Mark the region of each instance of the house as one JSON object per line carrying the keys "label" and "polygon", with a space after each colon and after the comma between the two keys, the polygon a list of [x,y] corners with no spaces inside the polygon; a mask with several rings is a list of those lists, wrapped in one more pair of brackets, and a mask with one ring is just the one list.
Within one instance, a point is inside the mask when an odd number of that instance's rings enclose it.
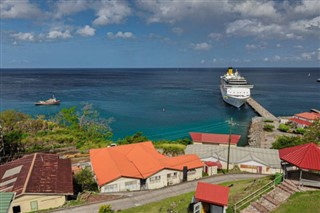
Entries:
{"label": "house", "polygon": [[298,128],[304,128],[310,126],[316,119],[320,119],[320,114],[315,112],[305,112],[297,114],[296,114],[291,118],[288,119],[293,122]]}
{"label": "house", "polygon": [[58,207],[64,204],[66,200],[66,195],[73,195],[73,182],[71,168],[71,159],[60,159],[58,155],[52,154],[36,153],[34,154],[27,155],[21,158],[2,165],[0,165],[0,191],[5,192],[15,192],[15,198],[12,203],[12,208],[8,211],[15,213],[24,212],[28,212]]}
{"label": "house", "polygon": [[[245,147],[237,147],[231,146],[230,151],[229,168],[231,169],[235,166],[239,167],[240,170],[252,173],[270,174],[274,174],[277,172],[281,172],[281,162],[278,154],[278,150],[270,149],[257,148]],[[196,154],[203,161],[208,161],[215,162],[219,161],[222,165],[223,170],[227,168],[228,148],[227,146],[198,145],[188,145],[185,151],[186,154]]]}
{"label": "house", "polygon": [[[228,134],[217,134],[207,133],[193,132],[189,132],[190,135],[194,144],[202,144],[219,145],[223,145],[225,146],[229,144],[230,135]],[[231,137],[230,145],[233,146],[237,146],[238,143],[241,137],[241,135],[238,135],[232,134]]]}
{"label": "house", "polygon": [[192,212],[197,213],[225,213],[228,205],[228,202],[229,188],[224,186],[202,182],[198,182],[194,198],[195,198],[195,203],[193,207],[194,211]]}
{"label": "house", "polygon": [[164,187],[169,185],[181,183],[183,181],[188,181],[202,178],[203,164],[197,155],[191,155],[193,154],[174,157],[167,157],[159,153],[154,147],[152,143],[149,141],[147,142],[104,148],[90,150],[90,158],[95,177],[101,192],[115,192],[131,190],[132,191],[144,189],[154,189]]}
{"label": "house", "polygon": [[222,166],[220,162],[205,161],[203,162],[204,164],[204,172],[208,174],[208,176],[213,176],[211,175],[217,174],[217,169],[219,169],[217,168],[222,169]]}

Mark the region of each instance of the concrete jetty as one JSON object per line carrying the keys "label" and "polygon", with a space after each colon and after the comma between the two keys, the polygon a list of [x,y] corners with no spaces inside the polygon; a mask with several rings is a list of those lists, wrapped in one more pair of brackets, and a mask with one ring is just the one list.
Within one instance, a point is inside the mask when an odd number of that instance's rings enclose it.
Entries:
{"label": "concrete jetty", "polygon": [[275,121],[276,120],[278,119],[271,113],[262,106],[256,101],[252,98],[249,98],[247,101],[247,102],[258,114],[266,119]]}

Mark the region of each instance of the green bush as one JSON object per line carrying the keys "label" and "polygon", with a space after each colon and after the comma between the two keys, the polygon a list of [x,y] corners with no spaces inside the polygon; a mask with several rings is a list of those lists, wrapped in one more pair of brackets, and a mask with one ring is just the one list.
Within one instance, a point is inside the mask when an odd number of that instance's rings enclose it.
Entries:
{"label": "green bush", "polygon": [[274,125],[269,124],[265,124],[263,129],[265,130],[263,131],[272,132],[275,127]]}
{"label": "green bush", "polygon": [[99,209],[98,213],[113,213],[114,212],[111,207],[110,205],[101,205],[99,208]]}
{"label": "green bush", "polygon": [[287,131],[291,128],[290,127],[284,124],[280,124],[278,128],[278,130],[280,130],[282,132],[289,132]]}
{"label": "green bush", "polygon": [[273,120],[265,119],[267,120],[264,120],[265,123],[273,123]]}
{"label": "green bush", "polygon": [[303,128],[297,128],[295,131],[295,133],[299,134],[303,134],[307,131]]}

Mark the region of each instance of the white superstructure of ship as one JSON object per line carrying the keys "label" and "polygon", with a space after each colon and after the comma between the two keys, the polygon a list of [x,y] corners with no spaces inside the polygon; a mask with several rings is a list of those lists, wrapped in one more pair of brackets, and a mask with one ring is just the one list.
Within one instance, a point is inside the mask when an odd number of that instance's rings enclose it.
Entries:
{"label": "white superstructure of ship", "polygon": [[224,75],[220,77],[221,79],[221,83],[220,88],[223,99],[225,102],[231,105],[239,108],[240,107],[246,102],[249,97],[250,99],[250,89],[254,87],[250,83],[249,85],[246,79],[239,74],[237,70],[234,74],[233,71],[232,67],[228,67],[228,72]]}

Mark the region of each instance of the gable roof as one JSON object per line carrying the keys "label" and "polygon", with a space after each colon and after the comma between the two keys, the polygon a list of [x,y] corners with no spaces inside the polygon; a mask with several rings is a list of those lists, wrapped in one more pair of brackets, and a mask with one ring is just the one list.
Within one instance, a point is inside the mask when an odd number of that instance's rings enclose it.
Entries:
{"label": "gable roof", "polygon": [[223,206],[227,206],[228,204],[228,198],[229,190],[231,190],[227,187],[214,184],[207,183],[203,182],[198,182],[198,183],[195,194],[195,198],[200,201],[204,202],[218,205]]}
{"label": "gable roof", "polygon": [[305,112],[297,114],[296,114],[293,116],[299,117],[310,120],[313,120],[320,119],[320,115],[319,113],[311,112]]}
{"label": "gable roof", "polygon": [[69,194],[73,194],[73,184],[71,166],[71,159],[60,159],[58,155],[54,154],[34,153],[36,154],[27,155],[21,158],[2,165],[0,165],[0,191],[13,192],[18,196],[25,193],[40,193]]}
{"label": "gable roof", "polygon": [[[189,133],[192,139],[192,141],[197,142],[212,144],[228,144],[229,140],[229,134],[219,134],[205,133],[195,132],[191,132]],[[231,140],[230,144],[237,145],[241,137],[241,135],[237,135],[233,134],[231,136]]]}
{"label": "gable roof", "polygon": [[93,149],[90,150],[90,158],[97,181],[100,186],[117,179],[121,177],[128,177],[140,179],[145,179],[163,169],[168,168],[166,169],[182,170],[185,165],[189,169],[202,167],[202,163],[198,157],[194,155],[181,156],[169,158],[159,153],[154,147],[152,143],[149,141],[147,142],[111,147],[107,148]]}
{"label": "gable roof", "polygon": [[308,121],[302,120],[298,118],[292,117],[294,118],[290,118],[288,119],[299,124],[307,126],[310,126],[312,123]]}
{"label": "gable roof", "polygon": [[292,147],[280,149],[279,151],[279,155],[281,159],[294,165],[295,165],[300,168],[305,169],[320,171],[320,147],[313,143],[307,143],[309,144],[304,144]]}
{"label": "gable roof", "polygon": [[[267,166],[274,168],[281,168],[281,162],[279,157],[278,150],[272,149],[255,148],[249,147],[240,147],[230,146],[230,163],[238,164],[250,161],[254,161]],[[192,145],[188,145],[185,150],[185,154],[194,154],[198,155],[200,159],[204,159],[213,158],[219,161],[227,162],[228,150],[228,146],[215,146],[204,144],[194,144]]]}

